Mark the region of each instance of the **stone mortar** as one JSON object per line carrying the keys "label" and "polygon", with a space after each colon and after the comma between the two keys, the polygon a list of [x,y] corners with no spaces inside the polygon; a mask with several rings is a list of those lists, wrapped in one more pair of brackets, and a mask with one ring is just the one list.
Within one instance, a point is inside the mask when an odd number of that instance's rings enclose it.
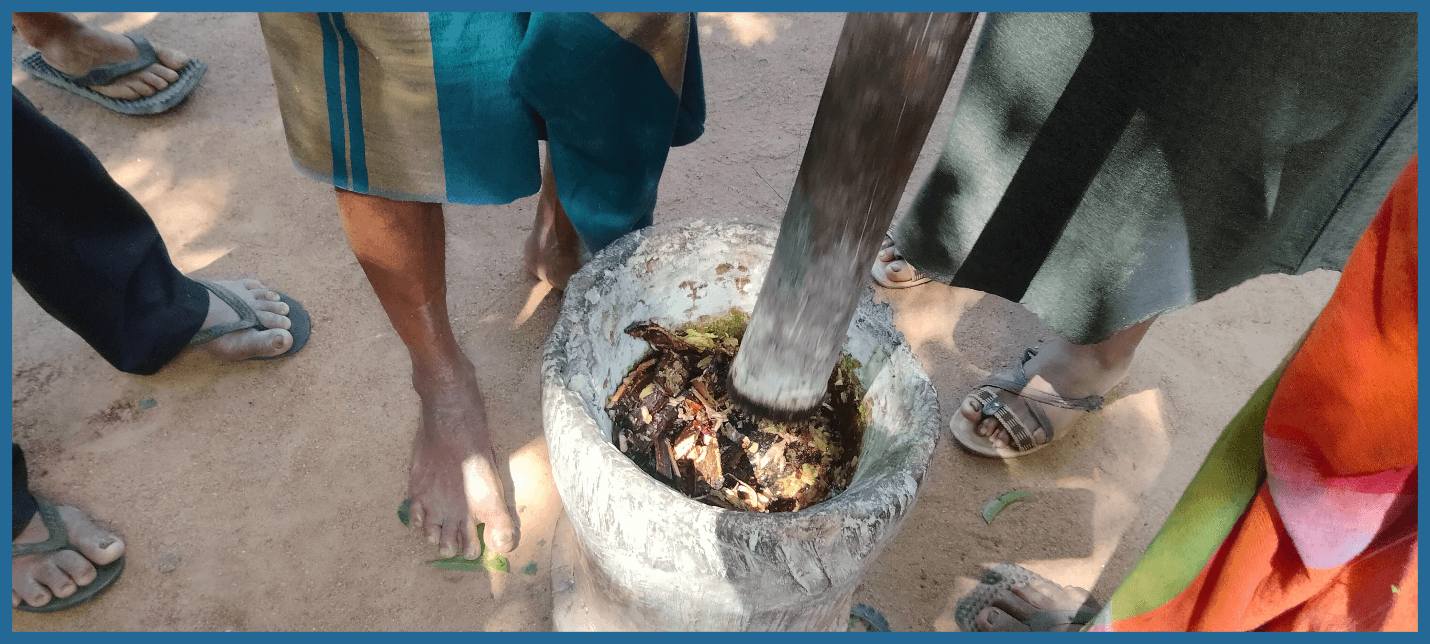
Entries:
{"label": "stone mortar", "polygon": [[773,227],[746,223],[678,219],[627,235],[600,253],[569,281],[561,314],[543,349],[543,421],[555,483],[564,505],[575,552],[553,552],[554,624],[558,630],[844,630],[853,594],[865,566],[876,557],[911,511],[938,440],[941,426],[935,391],[893,322],[888,306],[875,303],[867,290],[853,321],[846,349],[863,364],[859,374],[873,415],[851,487],[838,496],[799,512],[768,514],[730,511],[696,502],[648,476],[610,443],[612,425],[603,405],[648,346],[622,332],[631,322],[652,320],[670,328],[734,308],[752,311],[778,233]]}

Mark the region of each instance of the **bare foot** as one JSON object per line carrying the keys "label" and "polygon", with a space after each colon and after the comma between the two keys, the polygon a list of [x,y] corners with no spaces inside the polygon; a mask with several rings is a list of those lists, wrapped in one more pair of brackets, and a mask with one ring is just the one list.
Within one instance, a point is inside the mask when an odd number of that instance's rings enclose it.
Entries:
{"label": "bare foot", "polygon": [[922,275],[906,261],[900,255],[893,239],[886,235],[872,269],[874,280],[880,285],[886,288],[908,288],[929,282],[930,278]]}
{"label": "bare foot", "polygon": [[[52,598],[65,598],[75,593],[79,587],[90,584],[96,577],[95,565],[104,565],[117,560],[124,552],[124,543],[118,537],[96,525],[78,509],[67,506],[58,506],[57,510],[68,531],[68,538],[72,546],[79,551],[64,550],[43,554],[31,554],[12,557],[12,608],[23,602],[36,607],[49,603]],[[38,512],[12,544],[41,543],[49,538],[49,533]]]}
{"label": "bare foot", "polygon": [[[246,329],[231,332],[209,342],[188,348],[184,351],[201,351],[216,359],[223,361],[238,361],[260,356],[277,356],[287,351],[293,345],[293,338],[289,330],[291,323],[286,316],[289,312],[289,306],[281,301],[278,293],[267,289],[261,282],[251,279],[214,282],[240,295],[257,314],[259,322],[266,326],[268,330]],[[205,329],[221,324],[240,320],[239,314],[210,291],[208,314],[201,328]]]}
{"label": "bare foot", "polygon": [[524,243],[524,259],[527,270],[539,279],[548,283],[557,291],[564,290],[567,281],[582,266],[581,255],[582,243],[579,235],[570,221],[557,196],[553,169],[548,155],[543,168],[543,179],[532,231]]}
{"label": "bare foot", "polygon": [[[1084,615],[1078,623],[1076,614],[1089,599],[1090,593],[1082,588],[1060,586],[1040,580],[1033,580],[1026,584],[998,590],[992,597],[991,605],[979,612],[975,618],[976,627],[983,632],[1027,632],[1031,630],[1063,632],[1080,630],[1092,616]],[[1034,621],[1034,616],[1042,613],[1042,617]]]}
{"label": "bare foot", "polygon": [[[138,57],[138,49],[132,41],[123,35],[87,26],[67,14],[15,14],[15,24],[24,39],[39,51],[46,63],[62,72],[73,75],[82,75],[97,66],[127,61]],[[154,95],[179,79],[178,71],[191,60],[184,52],[153,44],[158,63],[119,78],[107,85],[90,87],[96,92],[115,99],[132,100]]]}
{"label": "bare foot", "polygon": [[481,556],[482,541],[478,539],[477,525],[485,523],[484,542],[497,552],[509,552],[516,546],[517,535],[512,517],[507,510],[502,482],[496,470],[482,397],[473,366],[463,358],[461,366],[442,376],[414,375],[414,386],[422,402],[421,424],[414,439],[410,477],[411,521],[413,526],[423,530],[430,542],[438,546],[441,557],[451,557],[460,553],[468,560]]}
{"label": "bare foot", "polygon": [[[1049,393],[1065,399],[1074,399],[1089,396],[1103,396],[1130,373],[1134,351],[1155,317],[1119,332],[1104,342],[1090,345],[1077,345],[1055,336],[1053,340],[1042,347],[1023,367],[1029,378],[1027,389]],[[994,417],[983,415],[981,403],[971,395],[965,398],[951,424],[955,436],[970,437],[983,442],[979,447],[987,446],[999,451],[999,456],[1014,456],[1029,452],[1003,453],[1013,445],[1012,437]],[[989,388],[1007,408],[1032,432],[1034,444],[1041,446],[1050,443],[1046,429],[1028,408],[1029,400],[996,388]],[[1057,437],[1086,411],[1033,402],[1040,405],[1052,427],[1052,437]],[[1006,380],[1014,379],[1013,369],[997,376]]]}

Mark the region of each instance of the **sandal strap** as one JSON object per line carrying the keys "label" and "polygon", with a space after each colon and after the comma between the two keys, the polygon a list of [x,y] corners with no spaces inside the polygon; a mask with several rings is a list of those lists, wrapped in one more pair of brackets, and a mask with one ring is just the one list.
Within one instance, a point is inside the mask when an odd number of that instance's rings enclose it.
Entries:
{"label": "sandal strap", "polygon": [[[1026,452],[1039,445],[1053,441],[1055,432],[1053,424],[1039,403],[1077,410],[1096,411],[1101,409],[1104,397],[1096,395],[1070,399],[1028,387],[1029,380],[1025,368],[1026,363],[1037,354],[1037,348],[1027,348],[1019,363],[1014,367],[1014,379],[990,378],[980,383],[972,395],[979,403],[983,417],[993,417],[1010,436],[1014,449],[1019,452]],[[999,399],[993,389],[1006,391],[1022,399],[1038,424],[1038,428],[1030,429]],[[1034,431],[1039,428],[1043,431],[1041,440],[1034,436]]]}
{"label": "sandal strap", "polygon": [[69,546],[67,528],[59,515],[57,507],[51,502],[44,499],[36,498],[39,514],[49,534],[48,538],[42,542],[19,544],[12,544],[12,557],[33,554],[44,554],[61,550]]}
{"label": "sandal strap", "polygon": [[134,58],[117,63],[97,66],[80,75],[71,75],[55,70],[68,80],[83,87],[103,86],[108,85],[123,76],[150,67],[158,62],[156,54],[146,37],[140,35],[126,34],[126,37],[132,41],[138,50],[138,55]]}
{"label": "sandal strap", "polygon": [[200,345],[232,332],[249,328],[266,329],[258,320],[256,312],[239,295],[216,283],[200,279],[194,279],[213,293],[234,310],[241,318],[237,321],[219,324],[209,328],[200,330],[189,340],[189,346]]}
{"label": "sandal strap", "polygon": [[1097,395],[1068,399],[1049,392],[1028,388],[1029,379],[1023,366],[1038,352],[1036,348],[1025,349],[1024,357],[1015,367],[1015,380],[1008,380],[994,377],[984,381],[979,386],[992,386],[1023,398],[1064,408],[1088,411],[1099,411],[1102,407],[1105,397]]}
{"label": "sandal strap", "polygon": [[[1035,439],[1032,433],[1002,401],[990,389],[980,387],[971,396],[980,403],[980,413],[985,417],[993,417],[1010,436],[1014,449],[1019,452],[1026,452],[1040,444]],[[1039,415],[1039,422],[1042,422],[1048,440],[1051,440],[1051,432],[1047,430],[1048,424],[1043,420],[1047,417]]]}

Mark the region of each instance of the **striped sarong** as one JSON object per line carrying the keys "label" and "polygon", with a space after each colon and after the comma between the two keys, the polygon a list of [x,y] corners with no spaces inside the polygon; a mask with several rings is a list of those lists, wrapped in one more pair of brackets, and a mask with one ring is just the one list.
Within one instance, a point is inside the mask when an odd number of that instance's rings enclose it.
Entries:
{"label": "striped sarong", "polygon": [[536,193],[541,181],[537,140],[547,140],[561,203],[590,251],[596,251],[622,235],[651,223],[658,183],[670,147],[694,141],[703,131],[704,99],[694,15],[690,13],[271,13],[260,15],[292,160],[302,173],[342,189],[406,201],[501,204]]}

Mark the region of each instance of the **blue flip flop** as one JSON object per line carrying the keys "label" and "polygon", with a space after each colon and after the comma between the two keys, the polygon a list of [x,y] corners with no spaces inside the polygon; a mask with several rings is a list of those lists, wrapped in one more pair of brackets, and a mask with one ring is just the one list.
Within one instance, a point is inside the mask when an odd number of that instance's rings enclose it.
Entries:
{"label": "blue flip flop", "polygon": [[[95,565],[96,577],[90,584],[78,586],[76,591],[68,597],[56,598],[41,606],[32,606],[23,602],[14,608],[23,612],[46,613],[59,611],[74,607],[92,600],[103,592],[118,579],[125,565],[125,557],[121,555],[118,559],[107,564]],[[49,538],[42,542],[23,544],[12,544],[12,557],[30,554],[46,554],[62,550],[76,550],[69,541],[67,529],[59,515],[57,507],[51,502],[37,498],[38,512],[49,533]]]}
{"label": "blue flip flop", "polygon": [[125,34],[139,50],[138,56],[127,61],[92,68],[83,75],[70,75],[55,69],[46,62],[37,50],[20,61],[22,68],[32,75],[66,91],[88,99],[116,112],[131,115],[157,114],[169,110],[185,100],[191,94],[206,71],[206,63],[192,58],[187,65],[178,71],[179,78],[164,89],[151,96],[135,99],[115,99],[96,92],[91,87],[108,85],[123,76],[159,63],[153,47],[144,36]]}
{"label": "blue flip flop", "polygon": [[[258,321],[257,314],[241,296],[216,283],[200,279],[194,280],[212,292],[232,308],[241,318],[237,321],[217,325],[197,332],[189,342],[190,346],[200,345],[232,332],[245,329],[267,330],[268,328]],[[295,354],[305,346],[311,334],[311,320],[307,311],[299,302],[285,294],[278,292],[281,301],[289,305],[289,311],[286,316],[290,321],[289,331],[293,338],[293,343],[289,350],[276,356],[255,356],[247,359],[254,360],[267,360],[281,358]]]}

